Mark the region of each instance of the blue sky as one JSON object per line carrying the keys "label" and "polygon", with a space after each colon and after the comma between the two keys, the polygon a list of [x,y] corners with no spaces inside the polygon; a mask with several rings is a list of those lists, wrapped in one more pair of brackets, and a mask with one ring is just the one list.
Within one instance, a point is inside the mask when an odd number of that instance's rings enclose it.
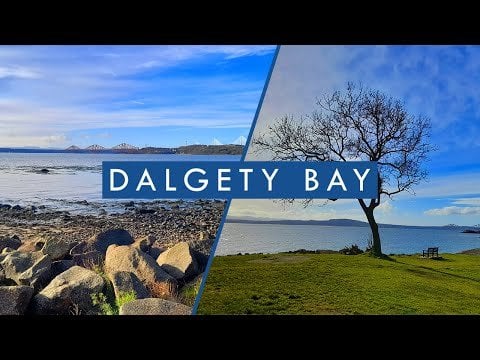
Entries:
{"label": "blue sky", "polygon": [[109,148],[123,141],[138,146],[175,146],[198,143],[212,143],[214,137],[223,143],[231,143],[241,136],[247,136],[275,50],[275,46],[0,46],[0,147],[15,146],[66,147],[72,144],[83,147],[96,143]]}
{"label": "blue sky", "polygon": [[[276,64],[258,121],[255,133],[263,132],[270,121],[286,114],[297,116],[310,113],[315,109],[315,98],[336,89],[344,89],[347,81],[360,82],[367,86],[378,89],[404,101],[407,108],[412,114],[422,114],[430,117],[433,127],[431,142],[438,148],[426,164],[429,174],[428,181],[414,188],[416,195],[403,193],[390,200],[385,198],[375,214],[379,222],[402,224],[427,225],[443,225],[451,223],[462,225],[480,224],[480,86],[480,46],[282,46]],[[346,218],[366,220],[356,201],[346,200],[303,209],[299,206],[284,207],[267,200],[249,201],[234,200],[230,213],[235,216],[252,216],[270,218],[288,218],[311,219]],[[247,159],[268,159],[268,153],[261,156],[249,153]]]}

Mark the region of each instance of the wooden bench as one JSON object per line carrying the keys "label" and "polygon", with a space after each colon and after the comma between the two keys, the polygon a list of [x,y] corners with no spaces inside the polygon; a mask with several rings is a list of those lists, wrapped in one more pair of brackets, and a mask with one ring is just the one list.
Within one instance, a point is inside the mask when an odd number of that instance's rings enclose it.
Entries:
{"label": "wooden bench", "polygon": [[423,250],[423,252],[422,257],[431,258],[437,258],[439,257],[438,252],[439,248],[437,247],[432,247],[425,250]]}

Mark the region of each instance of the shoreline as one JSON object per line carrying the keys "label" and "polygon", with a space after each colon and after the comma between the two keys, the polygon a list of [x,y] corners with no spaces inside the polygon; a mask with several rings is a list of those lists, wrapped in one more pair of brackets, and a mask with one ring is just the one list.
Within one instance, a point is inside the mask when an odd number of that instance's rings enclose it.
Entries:
{"label": "shoreline", "polygon": [[107,213],[102,207],[95,209],[96,204],[91,204],[84,200],[77,203],[93,205],[89,215],[87,210],[80,214],[75,214],[67,210],[42,206],[25,206],[5,204],[0,204],[0,236],[18,236],[23,243],[35,242],[40,239],[53,236],[69,243],[84,240],[104,231],[117,228],[126,229],[134,238],[152,235],[157,239],[158,246],[168,247],[182,241],[187,241],[197,250],[208,256],[216,234],[223,212],[225,202],[220,200],[172,201],[137,202],[124,202],[118,203],[119,210],[123,205],[123,211]]}

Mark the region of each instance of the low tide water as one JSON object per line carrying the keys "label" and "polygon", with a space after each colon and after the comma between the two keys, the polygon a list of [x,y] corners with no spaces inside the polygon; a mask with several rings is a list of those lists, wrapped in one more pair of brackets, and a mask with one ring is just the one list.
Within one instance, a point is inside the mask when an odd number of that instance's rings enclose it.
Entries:
{"label": "low tide water", "polygon": [[[81,202],[85,200],[113,207],[120,202],[113,200],[108,201],[101,198],[102,180],[102,161],[211,161],[215,160],[228,161],[238,161],[241,156],[217,155],[189,155],[155,154],[110,154],[94,153],[90,154],[48,153],[0,153],[0,203],[17,204],[24,206],[32,205],[36,206],[43,205],[71,211],[89,210]],[[50,170],[46,175],[39,171],[44,168]]]}

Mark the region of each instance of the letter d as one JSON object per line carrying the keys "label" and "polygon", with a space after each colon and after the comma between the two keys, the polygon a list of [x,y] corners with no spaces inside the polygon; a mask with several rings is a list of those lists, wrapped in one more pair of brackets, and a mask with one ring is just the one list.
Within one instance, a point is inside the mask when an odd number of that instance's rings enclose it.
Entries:
{"label": "letter d", "polygon": [[[120,191],[126,188],[128,184],[128,175],[124,170],[120,169],[110,169],[110,191]],[[119,186],[115,186],[115,173],[123,175],[123,184]]]}

